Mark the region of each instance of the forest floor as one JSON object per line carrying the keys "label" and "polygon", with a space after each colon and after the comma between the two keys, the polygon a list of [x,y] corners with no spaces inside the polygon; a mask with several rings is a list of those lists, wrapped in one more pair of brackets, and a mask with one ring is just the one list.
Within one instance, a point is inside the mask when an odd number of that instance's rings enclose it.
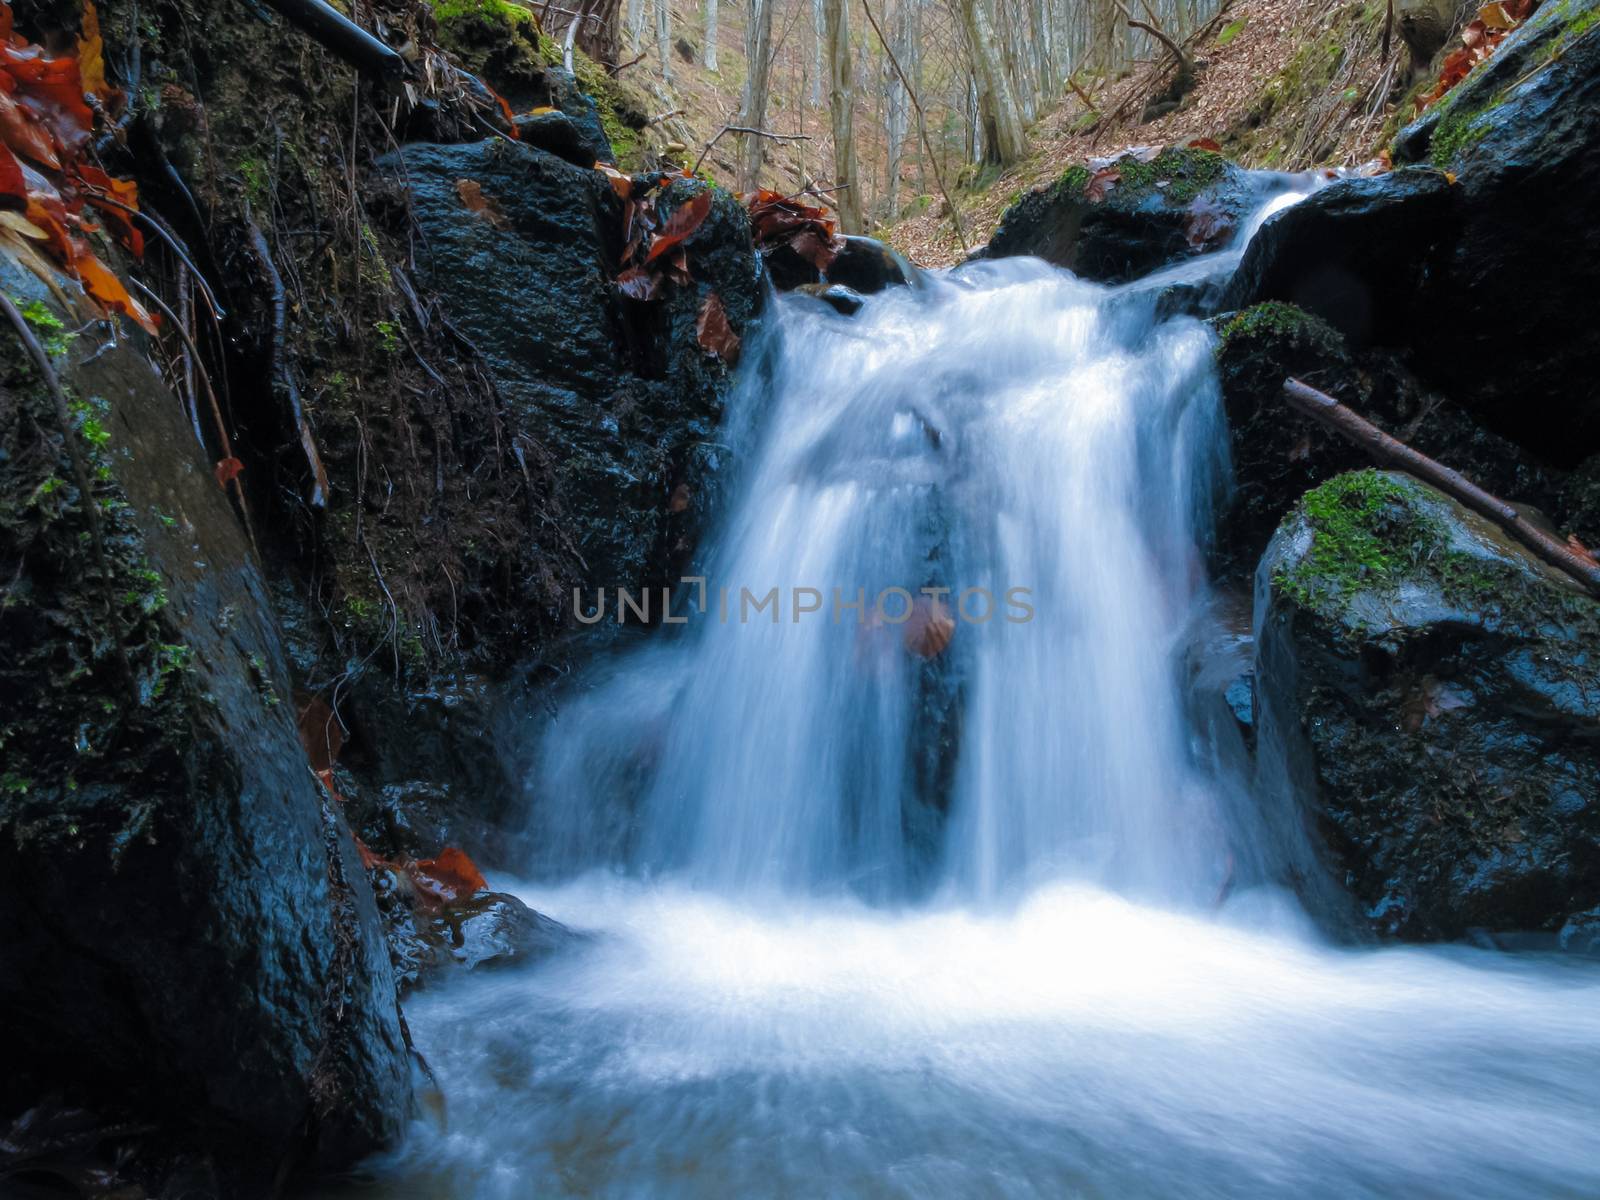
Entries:
{"label": "forest floor", "polygon": [[[1036,122],[1030,133],[1031,154],[1014,168],[980,177],[954,194],[968,241],[974,247],[988,241],[1006,208],[1024,192],[1054,179],[1066,168],[1094,157],[1113,158],[1131,146],[1183,144],[1194,139],[1210,139],[1243,165],[1297,171],[1316,167],[1353,166],[1376,156],[1411,112],[1412,65],[1397,34],[1387,60],[1382,51],[1385,3],[1359,0],[1331,6],[1323,0],[1233,0],[1202,28],[1188,45],[1198,68],[1195,85],[1178,109],[1147,123],[1140,122],[1145,101],[1159,90],[1171,72],[1170,60],[1143,64],[1116,80],[1085,86],[1089,104],[1073,95]],[[943,201],[932,197],[923,209],[886,230],[887,240],[922,266],[947,266],[965,257]]]}

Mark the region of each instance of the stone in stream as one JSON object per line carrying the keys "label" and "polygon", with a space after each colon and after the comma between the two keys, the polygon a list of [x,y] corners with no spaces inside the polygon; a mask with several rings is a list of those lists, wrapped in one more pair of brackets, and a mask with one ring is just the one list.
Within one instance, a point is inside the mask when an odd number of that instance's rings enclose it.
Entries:
{"label": "stone in stream", "polygon": [[875,294],[889,287],[911,285],[918,272],[904,255],[876,239],[853,235],[843,237],[843,246],[823,274],[824,284],[843,287],[861,295]]}
{"label": "stone in stream", "polygon": [[1402,475],[1368,471],[1345,474],[1311,492],[1278,530],[1259,569],[1266,605],[1259,618],[1256,675],[1262,753],[1281,756],[1337,878],[1348,887],[1372,932],[1409,939],[1456,938],[1470,930],[1555,932],[1600,902],[1600,603],[1484,520],[1428,486]]}
{"label": "stone in stream", "polygon": [[1052,183],[1022,195],[1008,207],[991,241],[971,258],[998,258],[1030,254],[1070,270],[1082,278],[1105,283],[1126,282],[1172,264],[1221,247],[1264,198],[1270,175],[1248,172],[1214,152],[1192,148],[1169,148],[1148,160],[1133,152],[1106,166],[1106,173],[1098,176],[1086,166],[1073,166]]}
{"label": "stone in stream", "polygon": [[[50,396],[7,324],[0,338],[0,542],[8,583],[0,621],[0,904],[8,929],[0,944],[0,1113],[13,1113],[53,1093],[107,1116],[153,1125],[163,1152],[214,1158],[231,1195],[255,1195],[293,1163],[340,1167],[396,1138],[408,1114],[412,1086],[391,971],[372,895],[346,824],[312,776],[296,730],[287,665],[260,566],[177,401],[129,342],[108,343],[102,324],[66,313],[67,329],[84,329],[56,361],[75,409],[73,437],[91,470],[108,575],[103,574]],[[5,291],[46,313],[50,296],[33,278],[2,268]]]}

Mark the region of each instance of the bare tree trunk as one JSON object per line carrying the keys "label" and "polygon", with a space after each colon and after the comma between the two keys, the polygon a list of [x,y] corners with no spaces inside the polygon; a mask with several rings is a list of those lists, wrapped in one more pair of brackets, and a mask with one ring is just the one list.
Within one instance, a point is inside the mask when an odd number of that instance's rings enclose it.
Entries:
{"label": "bare tree trunk", "polygon": [[[749,73],[746,80],[740,124],[756,129],[764,128],[769,94],[771,59],[771,35],[774,0],[751,0],[751,9],[746,29],[746,49]],[[764,139],[751,135],[743,135],[739,158],[741,190],[749,191],[758,187],[764,155]]]}
{"label": "bare tree trunk", "polygon": [[824,11],[824,0],[812,0],[812,16],[815,39],[814,44],[814,71],[811,84],[810,103],[813,108],[821,106],[823,99],[823,81],[826,72],[825,61],[826,18]]}
{"label": "bare tree trunk", "polygon": [[[898,216],[900,201],[900,172],[904,154],[904,143],[909,131],[910,106],[905,85],[889,64],[885,63],[885,90],[887,98],[886,132],[887,170],[885,193],[885,220],[892,221]],[[909,47],[910,11],[916,0],[897,0],[889,22],[892,42],[892,53],[903,61]]]}
{"label": "bare tree trunk", "polygon": [[718,24],[719,14],[719,0],[705,0],[704,36],[705,40],[702,56],[702,64],[708,71],[718,71],[717,56]]}
{"label": "bare tree trunk", "polygon": [[627,0],[626,22],[629,46],[636,54],[644,49],[644,35],[645,5],[644,0]]}
{"label": "bare tree trunk", "polygon": [[979,99],[984,129],[984,155],[987,160],[1002,165],[1009,165],[1018,161],[1026,154],[1026,139],[1022,116],[1009,80],[984,0],[961,0],[961,8],[980,93]]}
{"label": "bare tree trunk", "polygon": [[1091,23],[1090,68],[1106,77],[1113,74],[1121,60],[1118,52],[1119,12],[1116,0],[1089,0]]}
{"label": "bare tree trunk", "polygon": [[661,76],[664,81],[670,81],[670,0],[654,0],[655,10],[656,40]]}
{"label": "bare tree trunk", "polygon": [[848,22],[848,0],[824,0],[830,107],[834,152],[834,186],[839,189],[833,196],[843,231],[857,234],[863,229],[861,191],[857,177],[853,122],[854,93]]}

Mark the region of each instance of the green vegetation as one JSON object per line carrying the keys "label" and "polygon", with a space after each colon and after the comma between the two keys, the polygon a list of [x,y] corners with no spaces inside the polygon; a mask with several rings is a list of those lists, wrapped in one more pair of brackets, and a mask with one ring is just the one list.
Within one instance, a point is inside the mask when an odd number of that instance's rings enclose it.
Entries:
{"label": "green vegetation", "polygon": [[1325,324],[1294,305],[1278,301],[1267,301],[1251,307],[1239,313],[1221,329],[1219,345],[1239,337],[1252,338],[1265,336],[1322,338],[1332,332]]}
{"label": "green vegetation", "polygon": [[40,300],[34,300],[18,307],[21,314],[39,337],[41,345],[51,357],[60,357],[65,354],[76,334],[66,332],[64,322]]}
{"label": "green vegetation", "polygon": [[1241,17],[1222,28],[1217,36],[1215,44],[1218,48],[1227,46],[1241,33],[1246,26],[1249,17]]}
{"label": "green vegetation", "polygon": [[1274,584],[1304,609],[1331,604],[1344,608],[1358,591],[1390,591],[1403,576],[1437,548],[1443,536],[1438,522],[1419,510],[1415,485],[1369,469],[1344,474],[1312,490],[1301,499],[1299,510],[1313,534],[1309,549],[1297,564],[1276,574]]}

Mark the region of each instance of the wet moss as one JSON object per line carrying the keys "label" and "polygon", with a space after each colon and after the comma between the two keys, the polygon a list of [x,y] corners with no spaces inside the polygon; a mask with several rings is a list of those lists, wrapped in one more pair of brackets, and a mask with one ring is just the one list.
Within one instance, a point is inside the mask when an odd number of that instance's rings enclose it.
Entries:
{"label": "wet moss", "polygon": [[1359,591],[1392,591],[1412,568],[1436,550],[1443,537],[1442,526],[1419,507],[1415,486],[1370,468],[1341,475],[1304,495],[1297,510],[1313,534],[1309,549],[1295,564],[1276,573],[1273,583],[1302,608],[1345,608]]}
{"label": "wet moss", "polygon": [[1221,356],[1230,342],[1242,338],[1296,338],[1311,342],[1329,342],[1332,350],[1338,350],[1339,336],[1329,325],[1294,305],[1278,301],[1267,301],[1243,310],[1221,327],[1216,353]]}

